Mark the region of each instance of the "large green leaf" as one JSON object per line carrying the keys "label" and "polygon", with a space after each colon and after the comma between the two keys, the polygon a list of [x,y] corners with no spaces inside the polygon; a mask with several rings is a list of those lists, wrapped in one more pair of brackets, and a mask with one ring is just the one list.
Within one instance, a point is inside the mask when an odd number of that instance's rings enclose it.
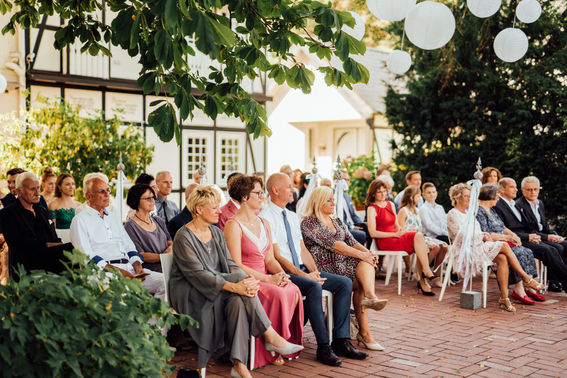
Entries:
{"label": "large green leaf", "polygon": [[165,69],[169,69],[173,62],[173,49],[171,37],[169,35],[166,30],[162,29],[157,32],[155,36],[154,53],[157,60]]}

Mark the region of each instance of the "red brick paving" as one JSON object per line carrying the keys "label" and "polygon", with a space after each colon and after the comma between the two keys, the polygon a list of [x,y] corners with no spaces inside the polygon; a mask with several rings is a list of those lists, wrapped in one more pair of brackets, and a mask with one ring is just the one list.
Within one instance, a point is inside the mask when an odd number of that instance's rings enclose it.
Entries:
{"label": "red brick paving", "polygon": [[[443,302],[438,302],[437,296],[432,298],[417,294],[414,282],[403,281],[402,296],[397,296],[395,283],[385,287],[382,280],[377,280],[377,294],[390,300],[388,305],[382,312],[371,312],[370,320],[374,337],[387,349],[383,352],[368,351],[369,357],[363,361],[343,359],[341,367],[330,367],[315,361],[315,339],[308,323],[304,333],[305,350],[300,357],[281,366],[268,365],[252,372],[254,377],[362,377],[371,376],[394,377],[420,376],[429,377],[457,377],[470,376],[493,377],[567,377],[567,294],[548,293],[549,301],[531,306],[515,303],[517,310],[516,314],[503,311],[497,305],[498,294],[496,280],[490,279],[487,308],[474,311],[459,308],[460,286],[448,288]],[[191,352],[178,353],[172,363],[181,367],[196,367],[196,354]],[[230,377],[230,366],[212,363],[207,366],[207,377]],[[474,290],[480,290],[480,282],[475,282]]]}

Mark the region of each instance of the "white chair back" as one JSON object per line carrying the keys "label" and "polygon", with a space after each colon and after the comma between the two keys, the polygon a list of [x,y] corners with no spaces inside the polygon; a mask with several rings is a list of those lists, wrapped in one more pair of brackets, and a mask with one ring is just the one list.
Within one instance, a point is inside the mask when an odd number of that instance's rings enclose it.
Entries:
{"label": "white chair back", "polygon": [[71,242],[70,235],[70,229],[55,229],[56,233],[63,243],[67,243]]}

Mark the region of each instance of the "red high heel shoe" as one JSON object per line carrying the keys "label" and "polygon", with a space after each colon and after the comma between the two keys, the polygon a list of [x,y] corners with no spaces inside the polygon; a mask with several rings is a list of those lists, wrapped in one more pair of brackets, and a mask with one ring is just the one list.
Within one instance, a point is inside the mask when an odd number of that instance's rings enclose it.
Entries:
{"label": "red high heel shoe", "polygon": [[535,291],[531,290],[527,290],[526,292],[528,296],[535,300],[535,301],[542,302],[547,300],[547,298],[540,294]]}

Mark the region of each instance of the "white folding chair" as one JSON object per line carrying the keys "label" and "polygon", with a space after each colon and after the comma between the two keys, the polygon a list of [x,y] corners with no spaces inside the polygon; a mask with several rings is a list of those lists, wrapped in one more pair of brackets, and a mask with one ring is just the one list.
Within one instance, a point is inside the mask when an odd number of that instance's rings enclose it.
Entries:
{"label": "white folding chair", "polygon": [[61,240],[64,244],[65,243],[71,242],[70,235],[70,229],[55,229],[57,235]]}
{"label": "white folding chair", "polygon": [[408,253],[404,251],[388,251],[378,250],[377,245],[375,239],[373,239],[370,249],[374,254],[381,256],[389,256],[386,276],[385,283],[386,287],[388,285],[395,265],[397,265],[398,281],[398,295],[401,295],[402,278],[403,274],[402,273],[403,257],[408,255]]}
{"label": "white folding chair", "polygon": [[[164,300],[170,305],[169,298],[169,282],[173,257],[172,253],[167,253],[163,254],[159,254],[161,263],[164,282],[165,292]],[[200,368],[200,377],[205,378],[206,376],[206,367]]]}
{"label": "white folding chair", "polygon": [[537,272],[540,279],[540,283],[544,284],[547,288],[548,283],[547,266],[544,265],[543,261],[542,261],[538,259],[534,259],[536,263]]}

